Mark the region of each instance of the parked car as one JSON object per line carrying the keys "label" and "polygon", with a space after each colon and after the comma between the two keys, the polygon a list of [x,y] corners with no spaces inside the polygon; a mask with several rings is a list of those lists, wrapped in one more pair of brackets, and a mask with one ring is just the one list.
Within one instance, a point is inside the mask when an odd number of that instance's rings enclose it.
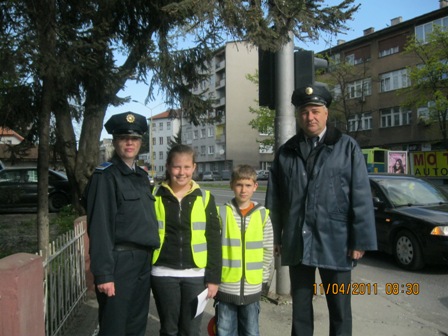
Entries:
{"label": "parked car", "polygon": [[375,212],[376,230],[379,250],[393,255],[397,263],[404,269],[413,270],[421,269],[425,264],[448,264],[448,199],[447,194],[427,180],[413,176],[398,174],[369,174]]}
{"label": "parked car", "polygon": [[209,171],[204,171],[201,176],[201,180],[204,181],[221,181],[222,179],[222,177],[218,172],[214,171],[213,172]]}
{"label": "parked car", "polygon": [[223,170],[222,172],[221,170],[221,174],[222,180],[230,180],[231,176],[231,171],[227,170]]}
{"label": "parked car", "polygon": [[257,180],[267,180],[269,176],[269,171],[267,170],[258,170],[256,171],[257,173]]}
{"label": "parked car", "polygon": [[[38,181],[37,168],[16,167],[7,167],[0,171],[0,211],[23,208],[37,208],[37,183]],[[54,212],[58,211],[64,206],[70,203],[70,188],[68,180],[65,174],[49,169],[49,182],[48,193],[49,201],[49,210]]]}

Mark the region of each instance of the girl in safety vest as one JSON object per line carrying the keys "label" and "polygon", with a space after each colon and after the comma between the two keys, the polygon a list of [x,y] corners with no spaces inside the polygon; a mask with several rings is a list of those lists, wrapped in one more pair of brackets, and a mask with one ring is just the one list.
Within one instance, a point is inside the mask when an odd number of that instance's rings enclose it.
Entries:
{"label": "girl in safety vest", "polygon": [[235,196],[229,203],[219,208],[219,213],[221,217],[222,229],[223,267],[221,282],[217,297],[216,312],[217,336],[237,336],[259,335],[259,328],[258,317],[260,308],[259,302],[263,289],[267,290],[273,253],[273,232],[268,210],[263,206],[251,200],[252,196],[258,187],[256,171],[249,165],[240,165],[232,172],[230,184]]}
{"label": "girl in safety vest", "polygon": [[152,289],[161,324],[160,335],[200,335],[201,315],[194,318],[196,311],[194,304],[198,295],[206,289],[208,298],[213,298],[217,293],[221,277],[221,248],[220,225],[214,198],[209,191],[202,190],[192,177],[196,167],[193,148],[185,145],[175,145],[168,154],[166,165],[167,179],[154,189],[156,214],[159,227],[160,248],[154,251],[151,275]]}

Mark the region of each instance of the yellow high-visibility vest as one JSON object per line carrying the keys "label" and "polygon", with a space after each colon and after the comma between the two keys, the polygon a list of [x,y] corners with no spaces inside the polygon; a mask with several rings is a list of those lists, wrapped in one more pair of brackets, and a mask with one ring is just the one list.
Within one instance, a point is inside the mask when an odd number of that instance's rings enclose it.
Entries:
{"label": "yellow high-visibility vest", "polygon": [[[208,204],[210,197],[210,191],[200,189],[202,193],[202,196],[197,198],[193,205],[191,216],[191,241],[190,243],[194,261],[197,267],[204,268],[207,264],[207,243],[205,234],[206,226],[206,213],[205,209]],[[158,260],[165,238],[165,230],[166,226],[165,217],[165,208],[162,201],[162,198],[156,196],[155,208],[158,225],[160,241],[160,248],[155,250],[153,254],[153,264]]]}
{"label": "yellow high-visibility vest", "polygon": [[251,214],[249,223],[246,227],[243,240],[243,234],[239,227],[233,215],[232,208],[228,206],[223,207],[219,207],[222,225],[222,253],[223,259],[222,278],[222,282],[236,282],[241,280],[244,275],[248,284],[260,284],[263,280],[263,236],[264,228],[269,212],[266,208],[255,211]]}

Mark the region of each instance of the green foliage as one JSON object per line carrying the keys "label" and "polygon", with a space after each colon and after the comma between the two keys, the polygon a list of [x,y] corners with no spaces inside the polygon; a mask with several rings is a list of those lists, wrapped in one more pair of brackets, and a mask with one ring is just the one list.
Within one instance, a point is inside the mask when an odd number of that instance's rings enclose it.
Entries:
{"label": "green foliage", "polygon": [[[258,106],[257,108],[249,107],[249,112],[255,114],[255,119],[252,119],[249,123],[252,129],[256,129],[259,133],[265,135],[262,139],[256,139],[263,146],[267,148],[274,148],[275,144],[275,111],[263,106]],[[257,85],[258,85],[259,81],[258,72],[254,75],[249,74],[245,76],[248,80]],[[254,101],[258,104],[258,100]]]}
{"label": "green foliage", "polygon": [[418,64],[409,68],[409,78],[411,83],[410,87],[400,90],[400,95],[404,94],[406,98],[404,106],[418,108],[423,107],[427,107],[429,112],[429,116],[420,117],[422,122],[427,125],[433,123],[437,124],[441,133],[446,148],[448,148],[447,134],[448,108],[448,31],[442,29],[438,26],[435,26],[432,33],[428,37],[425,43],[416,39],[410,39],[405,50],[407,54],[417,57]]}

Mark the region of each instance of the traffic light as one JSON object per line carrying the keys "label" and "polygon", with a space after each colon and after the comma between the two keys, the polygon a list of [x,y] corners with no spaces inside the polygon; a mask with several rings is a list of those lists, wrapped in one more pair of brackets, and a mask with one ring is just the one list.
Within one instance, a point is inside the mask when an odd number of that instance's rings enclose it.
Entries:
{"label": "traffic light", "polygon": [[315,83],[315,71],[318,69],[328,68],[328,61],[324,59],[320,58],[314,57],[314,52],[309,50],[298,49],[294,54],[294,85],[295,89],[308,85],[311,85]]}
{"label": "traffic light", "polygon": [[[276,56],[274,52],[266,51],[259,48],[259,106],[266,106],[274,110],[276,106],[276,89],[275,85],[276,81]],[[294,52],[294,68],[292,69],[294,72],[294,89],[305,86],[315,84],[315,72],[316,70],[328,67],[328,61],[324,59],[315,57],[313,51],[307,50],[299,49]]]}
{"label": "traffic light", "polygon": [[259,56],[258,60],[259,70],[259,106],[265,106],[271,109],[275,109],[276,94],[275,85],[276,72],[275,69],[275,53],[270,51],[266,51],[259,48],[258,54]]}

